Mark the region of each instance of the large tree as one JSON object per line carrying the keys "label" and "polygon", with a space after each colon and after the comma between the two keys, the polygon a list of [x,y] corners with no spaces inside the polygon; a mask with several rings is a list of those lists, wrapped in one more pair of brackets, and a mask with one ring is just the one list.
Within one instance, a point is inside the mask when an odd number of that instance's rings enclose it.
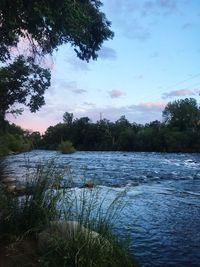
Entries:
{"label": "large tree", "polygon": [[[0,62],[11,64],[0,69],[0,120],[4,121],[6,112],[16,113],[17,109],[13,109],[13,105],[18,103],[24,104],[30,108],[31,112],[38,110],[44,103],[44,93],[50,84],[50,71],[43,69],[34,62],[39,57],[43,57],[48,54],[52,54],[55,49],[60,45],[68,43],[73,47],[78,57],[83,60],[96,59],[98,50],[101,48],[103,41],[113,37],[113,33],[110,29],[110,23],[100,9],[102,1],[94,0],[1,0],[0,7]],[[23,39],[29,44],[31,51],[28,58],[20,56],[13,62],[12,54],[13,50]]]}
{"label": "large tree", "polygon": [[20,56],[12,63],[5,67],[0,68],[0,121],[1,125],[4,122],[6,113],[16,114],[21,110],[19,104],[22,104],[29,107],[30,111],[33,112],[37,111],[45,102],[44,99],[44,93],[46,89],[50,86],[50,75],[49,71],[40,67],[33,62],[32,58],[28,58],[26,59],[22,56]]}
{"label": "large tree", "polygon": [[184,130],[194,130],[199,125],[200,119],[200,110],[198,106],[197,101],[193,98],[185,98],[187,99],[182,99],[173,101],[168,103],[163,112],[163,117],[166,124],[170,126],[175,127],[179,130],[183,131]]}
{"label": "large tree", "polygon": [[100,9],[102,3],[98,0],[13,0],[1,0],[0,7],[0,61],[5,61],[11,57],[11,47],[16,47],[20,40],[24,38],[30,42],[33,54],[45,55],[46,54],[52,54],[53,50],[58,48],[58,46],[69,42],[73,47],[79,58],[87,61],[91,58],[97,58],[97,52],[101,47],[103,41],[113,37],[113,33],[110,29],[110,23]]}

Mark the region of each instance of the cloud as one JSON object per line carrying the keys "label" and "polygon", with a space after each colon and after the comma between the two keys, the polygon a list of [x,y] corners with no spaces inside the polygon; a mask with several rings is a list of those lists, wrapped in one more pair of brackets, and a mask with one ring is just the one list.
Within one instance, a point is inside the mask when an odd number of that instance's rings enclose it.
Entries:
{"label": "cloud", "polygon": [[117,98],[121,97],[125,95],[125,92],[118,90],[113,90],[108,92],[111,98]]}
{"label": "cloud", "polygon": [[84,89],[80,89],[76,88],[75,89],[71,89],[71,91],[77,94],[82,94],[87,92],[88,91]]}
{"label": "cloud", "polygon": [[147,110],[152,110],[150,111],[154,110],[158,110],[163,109],[166,105],[167,103],[163,101],[160,101],[156,102],[148,102],[142,103],[137,106],[137,108],[142,110],[146,109]]}
{"label": "cloud", "polygon": [[70,64],[70,65],[72,69],[72,70],[79,71],[88,71],[90,70],[89,66],[89,62],[88,64],[87,62],[80,59],[76,57],[70,56],[72,57],[67,58],[65,61]]}
{"label": "cloud", "polygon": [[108,59],[115,60],[117,58],[116,51],[113,49],[112,48],[103,46],[99,52],[98,53],[99,58],[104,59]]}
{"label": "cloud", "polygon": [[193,26],[194,25],[190,23],[186,23],[182,25],[181,29],[183,30],[187,30],[192,28]]}
{"label": "cloud", "polygon": [[150,58],[158,58],[159,57],[159,53],[157,51],[153,52],[150,56]]}
{"label": "cloud", "polygon": [[79,88],[76,82],[77,81],[66,81],[62,79],[54,79],[52,83],[51,89],[51,93],[54,93],[59,90],[67,90],[72,92],[73,93],[78,94],[82,94],[87,92],[88,91],[82,88]]}
{"label": "cloud", "polygon": [[145,77],[144,76],[143,74],[139,74],[139,75],[134,76],[135,79],[141,80]]}
{"label": "cloud", "polygon": [[136,21],[134,21],[132,26],[128,25],[126,26],[127,28],[125,30],[125,36],[131,39],[135,39],[140,41],[143,42],[149,39],[151,36],[150,30],[146,27],[142,25],[140,25],[138,21],[134,20]]}
{"label": "cloud", "polygon": [[182,90],[175,90],[165,93],[164,92],[162,98],[164,99],[176,97],[187,96],[192,96],[196,94],[197,93],[193,91],[195,90],[184,89],[180,89]]}
{"label": "cloud", "polygon": [[99,119],[100,113],[102,113],[103,118],[105,118],[111,121],[115,121],[121,117],[123,115],[127,116],[126,117],[130,122],[145,123],[155,120],[161,120],[162,118],[162,112],[167,103],[163,101],[159,101],[157,102],[148,102],[140,103],[136,105],[132,105],[117,107],[108,106],[104,107],[89,107],[84,110],[81,111],[83,112],[75,112],[75,117],[87,116],[92,119],[92,121],[100,120]]}
{"label": "cloud", "polygon": [[95,107],[95,104],[93,103],[87,102],[85,102],[82,104],[88,107]]}
{"label": "cloud", "polygon": [[155,15],[168,15],[173,14],[176,10],[177,12],[177,1],[175,0],[153,0],[151,1],[143,1],[142,11],[142,15],[152,15],[152,13]]}
{"label": "cloud", "polygon": [[162,116],[162,111],[166,103],[161,101],[157,102],[145,102],[137,104],[125,106],[117,107],[108,106],[100,107],[95,106],[95,104],[86,102],[83,104],[78,105],[69,103],[63,103],[58,106],[56,103],[48,104],[45,106],[38,112],[34,114],[30,113],[27,108],[21,117],[20,115],[17,119],[10,118],[11,121],[27,129],[37,130],[44,133],[48,126],[52,126],[62,121],[63,114],[67,111],[74,114],[75,118],[85,117],[85,116],[89,117],[93,121],[97,121],[100,117],[101,112],[103,117],[111,121],[115,121],[123,115],[131,122],[142,123],[146,123],[155,120],[161,120]]}
{"label": "cloud", "polygon": [[106,13],[108,13],[111,20],[114,28],[116,27],[121,30],[125,37],[143,42],[151,38],[152,29],[152,25],[159,23],[162,16],[170,16],[176,14],[177,16],[179,10],[179,6],[182,1],[172,0],[128,0],[124,1],[120,0],[105,0]]}
{"label": "cloud", "polygon": [[170,10],[172,11],[177,9],[177,0],[157,0],[155,1],[158,6],[164,9]]}

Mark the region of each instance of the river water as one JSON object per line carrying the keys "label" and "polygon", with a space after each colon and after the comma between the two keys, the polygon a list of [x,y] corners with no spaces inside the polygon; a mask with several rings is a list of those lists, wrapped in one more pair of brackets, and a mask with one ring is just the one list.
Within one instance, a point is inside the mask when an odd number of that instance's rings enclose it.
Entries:
{"label": "river water", "polygon": [[38,161],[46,162],[49,158],[55,158],[59,169],[64,169],[70,165],[75,181],[75,186],[79,187],[83,178],[87,180],[94,180],[101,186],[101,190],[106,192],[109,187],[111,194],[116,194],[122,190],[127,189],[126,201],[126,205],[121,214],[120,218],[116,221],[115,230],[121,237],[128,236],[130,240],[130,249],[134,254],[139,265],[143,267],[152,266],[168,267],[169,266],[191,267],[200,266],[200,154],[175,154],[159,153],[93,152],[78,152],[68,155],[62,155],[54,151],[48,151],[36,150],[31,152],[7,157],[3,160],[6,166],[5,171],[8,175],[15,176],[19,179],[25,174],[27,159],[29,162],[29,167],[34,168]]}

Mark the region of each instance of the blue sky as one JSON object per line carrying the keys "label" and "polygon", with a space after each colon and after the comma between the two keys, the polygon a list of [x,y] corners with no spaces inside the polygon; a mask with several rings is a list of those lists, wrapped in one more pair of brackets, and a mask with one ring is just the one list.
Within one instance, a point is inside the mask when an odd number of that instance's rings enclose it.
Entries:
{"label": "blue sky", "polygon": [[87,63],[78,59],[70,46],[62,46],[52,57],[47,60],[47,64],[52,70],[52,84],[45,95],[46,104],[39,112],[32,114],[27,110],[17,118],[9,119],[25,128],[44,132],[48,126],[61,122],[65,111],[74,113],[74,117],[80,118],[86,115],[94,121],[98,120],[101,112],[102,116],[112,121],[117,120],[121,115],[125,115],[131,122],[143,123],[162,118],[162,111],[167,102],[180,98],[195,97],[199,103],[200,79],[200,0],[104,0],[102,9],[106,14],[107,18],[112,22],[112,29],[115,34],[114,39],[104,43],[99,55],[98,60]]}

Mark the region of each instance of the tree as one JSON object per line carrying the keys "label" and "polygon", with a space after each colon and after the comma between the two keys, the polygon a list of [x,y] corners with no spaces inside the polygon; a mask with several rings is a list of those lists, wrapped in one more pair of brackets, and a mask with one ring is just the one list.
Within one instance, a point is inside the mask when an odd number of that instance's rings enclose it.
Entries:
{"label": "tree", "polygon": [[65,112],[63,116],[63,122],[68,125],[71,125],[73,121],[73,113],[71,113]]}
{"label": "tree", "polygon": [[113,37],[113,32],[109,29],[110,23],[105,16],[100,10],[102,3],[98,0],[42,0],[31,0],[1,0],[0,11],[0,61],[4,62],[11,57],[10,48],[17,46],[21,39],[29,40],[33,54],[42,56],[46,54],[50,54],[62,44],[70,43],[73,47],[78,57],[84,60],[95,59],[97,58],[97,52],[101,47],[103,41]]}
{"label": "tree", "polygon": [[28,107],[31,112],[35,112],[45,103],[44,98],[44,93],[46,89],[50,86],[50,72],[46,69],[40,67],[33,62],[32,58],[25,59],[23,56],[19,56],[14,62],[9,65],[5,67],[0,68],[0,124],[4,123],[6,113],[17,114],[23,110],[13,107],[18,104],[22,104]]}
{"label": "tree", "polygon": [[166,124],[173,127],[177,127],[180,130],[194,130],[198,125],[200,118],[200,111],[198,107],[197,102],[194,98],[185,98],[187,99],[182,99],[173,101],[168,103],[163,112],[163,116],[165,123]]}
{"label": "tree", "polygon": [[[6,112],[10,112],[16,114],[22,111],[19,109],[13,109],[13,104],[23,104],[29,107],[32,113],[38,110],[44,103],[44,92],[50,85],[50,73],[36,64],[36,59],[51,53],[61,45],[68,43],[73,47],[78,57],[83,60],[96,59],[98,50],[101,48],[103,41],[113,37],[113,33],[110,29],[110,23],[105,16],[100,10],[102,3],[98,0],[31,0],[1,0],[0,9],[0,62],[5,63],[9,62],[9,66],[0,68],[0,123],[4,122]],[[27,40],[32,52],[28,58],[21,56],[13,61],[11,48],[17,47],[21,40]]]}

